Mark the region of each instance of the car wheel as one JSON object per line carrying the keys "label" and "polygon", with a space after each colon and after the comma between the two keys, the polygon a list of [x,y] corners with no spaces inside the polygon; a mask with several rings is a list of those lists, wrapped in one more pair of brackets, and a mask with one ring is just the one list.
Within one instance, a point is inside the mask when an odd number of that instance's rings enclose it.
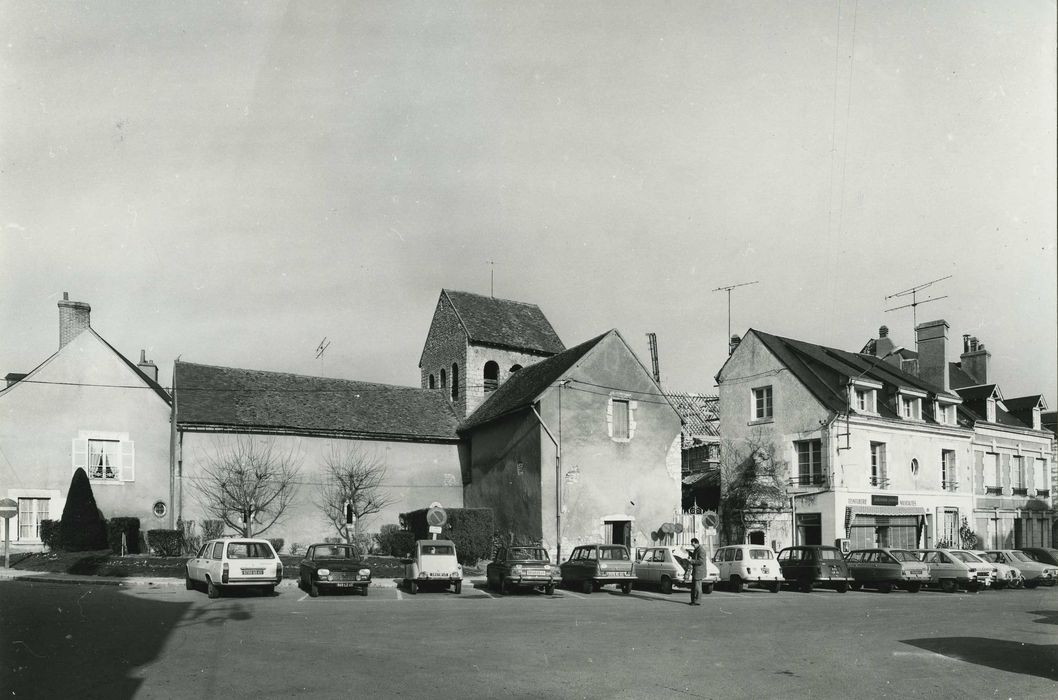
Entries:
{"label": "car wheel", "polygon": [[668,576],[663,576],[660,582],[660,589],[661,593],[668,595],[672,594],[673,586],[672,581]]}
{"label": "car wheel", "polygon": [[463,581],[456,581],[453,586],[453,590],[454,594],[458,595],[461,594],[462,582]]}
{"label": "car wheel", "polygon": [[212,579],[207,577],[207,594],[210,599],[216,599],[220,597],[220,589],[213,583]]}
{"label": "car wheel", "polygon": [[802,580],[799,585],[802,592],[807,593],[812,593],[814,586],[814,582],[809,580]]}
{"label": "car wheel", "polygon": [[308,590],[309,596],[315,598],[319,596],[319,589],[317,584],[315,581],[311,581]]}
{"label": "car wheel", "polygon": [[841,582],[837,585],[836,590],[840,593],[847,593],[849,589],[849,582]]}
{"label": "car wheel", "polygon": [[953,579],[944,579],[940,581],[940,586],[943,591],[947,593],[955,593],[957,588],[956,583]]}
{"label": "car wheel", "polygon": [[407,585],[409,594],[413,595],[417,594],[418,588],[417,583],[413,580],[409,580]]}
{"label": "car wheel", "polygon": [[888,582],[884,582],[880,584],[878,588],[879,592],[887,594],[892,592],[892,584]]}
{"label": "car wheel", "polygon": [[921,590],[922,584],[917,582],[916,583],[912,583],[908,585],[908,589],[907,589],[909,593],[917,593]]}
{"label": "car wheel", "polygon": [[710,594],[713,592],[714,584],[712,583],[706,583],[702,585],[702,593],[706,594]]}
{"label": "car wheel", "polygon": [[775,581],[769,584],[769,590],[773,593],[778,593],[781,588],[781,581]]}
{"label": "car wheel", "polygon": [[194,590],[194,583],[190,576],[189,572],[185,571],[185,586],[186,590]]}
{"label": "car wheel", "polygon": [[742,579],[737,575],[733,575],[730,580],[731,586],[732,591],[736,593],[741,593],[743,590],[744,584]]}
{"label": "car wheel", "polygon": [[589,578],[582,583],[582,592],[587,595],[592,593],[594,588],[593,583]]}
{"label": "car wheel", "polygon": [[549,596],[553,596],[555,592],[555,585],[553,584],[548,584],[545,588],[545,594]]}
{"label": "car wheel", "polygon": [[858,582],[853,582],[849,585],[853,591],[860,591],[862,588],[862,583]]}
{"label": "car wheel", "polygon": [[630,595],[632,588],[631,582],[626,582],[621,584],[621,590],[624,595]]}

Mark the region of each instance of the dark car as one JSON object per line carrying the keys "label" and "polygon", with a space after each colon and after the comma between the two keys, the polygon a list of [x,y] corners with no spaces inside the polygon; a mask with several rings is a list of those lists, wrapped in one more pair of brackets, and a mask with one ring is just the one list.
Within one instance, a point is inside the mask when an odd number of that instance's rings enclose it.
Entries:
{"label": "dark car", "polygon": [[1024,553],[1037,562],[1054,566],[1058,566],[1058,549],[1042,547],[1022,547],[1018,550]]}
{"label": "dark car", "polygon": [[488,587],[497,590],[504,596],[516,588],[534,588],[543,586],[546,595],[552,595],[561,575],[560,567],[552,566],[546,549],[535,546],[509,546],[499,548],[493,560],[486,568],[486,579]]}
{"label": "dark car", "polygon": [[367,596],[371,578],[371,570],[362,560],[362,555],[356,547],[348,544],[323,544],[311,544],[307,549],[306,554],[299,566],[299,581],[301,586],[312,597],[317,597],[321,591],[334,591],[351,590]]}
{"label": "dark car", "polygon": [[622,545],[610,544],[590,544],[575,547],[568,560],[560,565],[561,577],[561,585],[569,587],[579,586],[583,593],[588,594],[608,584],[617,584],[624,594],[629,594],[636,578],[628,548]]}
{"label": "dark car", "polygon": [[852,578],[840,551],[837,547],[818,545],[803,545],[784,548],[779,552],[778,561],[783,577],[786,581],[794,584],[805,592],[811,592],[816,585],[832,586],[839,592],[844,593],[848,591]]}
{"label": "dark car", "polygon": [[883,593],[889,593],[894,588],[900,588],[916,594],[930,580],[929,567],[911,552],[899,549],[880,548],[876,549],[853,550],[846,558],[846,563],[853,580],[851,587],[857,591],[863,586],[876,588]]}

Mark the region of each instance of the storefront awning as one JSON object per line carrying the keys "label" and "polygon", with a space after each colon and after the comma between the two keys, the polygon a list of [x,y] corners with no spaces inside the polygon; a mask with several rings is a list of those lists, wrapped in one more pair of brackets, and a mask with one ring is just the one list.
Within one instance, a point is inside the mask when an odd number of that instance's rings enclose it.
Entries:
{"label": "storefront awning", "polygon": [[871,515],[895,517],[906,516],[920,517],[924,518],[927,513],[925,507],[915,506],[852,506],[846,507],[845,528],[847,532],[858,515]]}

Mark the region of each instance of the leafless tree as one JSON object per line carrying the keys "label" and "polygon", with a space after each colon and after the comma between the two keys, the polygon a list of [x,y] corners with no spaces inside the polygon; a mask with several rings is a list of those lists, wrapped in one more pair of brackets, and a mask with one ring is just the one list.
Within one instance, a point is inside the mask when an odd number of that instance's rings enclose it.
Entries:
{"label": "leafless tree", "polygon": [[299,459],[292,448],[285,451],[279,448],[273,439],[248,436],[239,436],[218,447],[213,453],[206,455],[201,474],[191,481],[192,488],[205,511],[212,517],[222,521],[229,527],[245,537],[259,536],[281,520],[296,495],[300,470]]}
{"label": "leafless tree", "polygon": [[[370,451],[355,443],[333,443],[324,457],[323,481],[319,487],[318,507],[338,535],[350,543],[361,540],[364,519],[381,511],[396,502],[383,487],[388,469],[384,461],[375,451]],[[353,524],[347,522],[347,505],[352,510]]]}
{"label": "leafless tree", "polygon": [[727,440],[722,444],[718,473],[720,484],[719,517],[725,540],[729,542],[742,542],[750,516],[755,512],[777,511],[786,507],[788,470],[787,462],[778,458],[779,449],[772,436],[759,428],[744,440],[738,442]]}

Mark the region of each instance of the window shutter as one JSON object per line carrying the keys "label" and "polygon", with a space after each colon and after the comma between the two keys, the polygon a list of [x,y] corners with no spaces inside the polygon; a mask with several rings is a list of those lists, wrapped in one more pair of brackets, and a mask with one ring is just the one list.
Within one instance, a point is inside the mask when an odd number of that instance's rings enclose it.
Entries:
{"label": "window shutter", "polygon": [[130,440],[126,440],[121,442],[121,481],[134,481],[134,472],[135,462],[134,443]]}
{"label": "window shutter", "polygon": [[986,493],[986,489],[984,469],[984,453],[981,451],[974,451],[974,469],[975,481],[978,492],[982,494]]}
{"label": "window shutter", "polygon": [[79,468],[85,469],[87,475],[88,470],[87,465],[88,439],[75,438],[72,442],[72,472],[74,472]]}

